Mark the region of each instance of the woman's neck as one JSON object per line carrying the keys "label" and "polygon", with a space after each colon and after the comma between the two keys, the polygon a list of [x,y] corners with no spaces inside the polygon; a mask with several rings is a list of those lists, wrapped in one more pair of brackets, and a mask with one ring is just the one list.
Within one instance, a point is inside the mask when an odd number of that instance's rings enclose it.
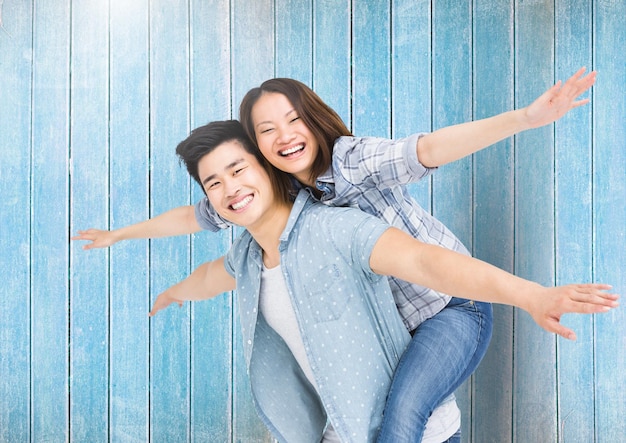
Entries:
{"label": "woman's neck", "polygon": [[316,180],[312,179],[311,178],[309,173],[305,174],[306,173],[297,173],[292,175],[303,185],[309,187],[313,189],[316,189]]}

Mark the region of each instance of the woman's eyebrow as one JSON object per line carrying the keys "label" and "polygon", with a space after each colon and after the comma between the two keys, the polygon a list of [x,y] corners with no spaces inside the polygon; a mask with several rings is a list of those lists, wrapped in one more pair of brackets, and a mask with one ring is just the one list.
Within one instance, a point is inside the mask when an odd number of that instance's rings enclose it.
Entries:
{"label": "woman's eyebrow", "polygon": [[[257,127],[263,124],[271,124],[272,122],[268,120],[264,121],[262,121],[256,124],[255,127]],[[292,109],[285,113],[284,117],[288,117],[288,116],[297,111],[294,109]]]}

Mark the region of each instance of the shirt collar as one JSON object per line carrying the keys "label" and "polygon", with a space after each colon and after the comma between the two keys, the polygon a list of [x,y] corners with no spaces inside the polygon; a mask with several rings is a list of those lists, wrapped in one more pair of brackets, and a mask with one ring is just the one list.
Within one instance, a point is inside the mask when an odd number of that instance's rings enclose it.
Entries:
{"label": "shirt collar", "polygon": [[323,183],[330,184],[334,183],[334,178],[333,174],[332,167],[329,167],[326,171],[317,178],[316,183]]}
{"label": "shirt collar", "polygon": [[297,223],[298,219],[303,211],[313,200],[309,190],[301,189],[298,194],[292,208],[287,224],[280,237],[281,243],[288,241],[290,235],[294,228]]}

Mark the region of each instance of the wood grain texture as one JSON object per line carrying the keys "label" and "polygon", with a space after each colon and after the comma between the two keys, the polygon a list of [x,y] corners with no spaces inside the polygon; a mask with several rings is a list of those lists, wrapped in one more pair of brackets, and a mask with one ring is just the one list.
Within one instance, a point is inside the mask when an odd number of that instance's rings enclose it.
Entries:
{"label": "wood grain texture", "polygon": [[[424,1],[417,2],[410,0],[397,0],[392,3],[391,56],[391,102],[392,138],[405,137],[415,133],[432,131],[432,98],[431,94],[432,82],[431,72],[432,58],[432,50],[431,39],[432,31],[430,2]],[[431,210],[431,177],[410,186],[410,193],[426,211]]]}
{"label": "wood grain texture", "polygon": [[315,0],[314,4],[313,19],[313,77],[312,87],[321,98],[338,113],[348,128],[352,128],[351,85],[352,60],[351,55],[351,39],[352,25],[350,0]]}
{"label": "wood grain texture", "polygon": [[[0,209],[0,265],[3,270],[3,284],[0,288],[0,293],[3,303],[0,309],[0,412],[0,441],[28,441],[31,436],[31,423],[32,411],[30,399],[32,395],[31,378],[31,310],[32,296],[30,283],[32,263],[31,250],[31,158],[32,152],[31,135],[32,93],[31,87],[33,30],[32,25],[32,5],[19,2],[5,5],[1,10],[3,25],[0,29],[0,45],[2,49],[0,61],[0,135],[0,191],[3,197]],[[45,408],[49,411],[52,407],[46,403]]]}
{"label": "wood grain texture", "polygon": [[[109,126],[110,152],[109,181],[110,185],[110,227],[115,229],[149,218],[149,146],[150,140],[149,111],[149,12],[147,0],[129,3],[115,2],[110,3],[110,74],[109,89],[111,114]],[[150,306],[149,259],[148,240],[117,243],[110,251],[110,409],[110,436],[112,440],[134,442],[146,441],[150,434],[150,379],[149,356],[150,341],[148,311]]]}
{"label": "wood grain texture", "polygon": [[[189,7],[187,1],[158,1],[149,3],[150,55],[150,215],[155,216],[175,207],[189,203],[190,184],[187,173],[180,168],[174,152],[177,143],[187,135],[190,109],[189,68]],[[190,423],[191,395],[190,343],[191,339],[189,305],[185,305],[182,309],[169,309],[150,320],[151,345],[150,350],[150,437],[155,441],[187,441],[191,433]],[[190,242],[187,237],[154,239],[150,243],[150,289],[152,302],[159,293],[188,275],[190,271]]]}
{"label": "wood grain texture", "polygon": [[[593,107],[588,105],[573,111],[555,125],[555,255],[556,284],[565,284],[577,281],[593,281],[592,178],[593,170],[591,121]],[[557,362],[558,400],[557,430],[560,441],[593,441],[595,429],[594,386],[593,361],[594,357],[593,340],[594,317],[590,316],[572,316],[564,320],[565,324],[576,331],[579,339],[574,343],[559,339],[557,343]],[[592,67],[592,9],[590,4],[585,2],[559,2],[555,12],[555,35],[558,43],[555,47],[555,74],[557,79],[565,79],[582,66]]]}
{"label": "wood grain texture", "polygon": [[[515,139],[515,272],[520,276],[545,285],[553,285],[555,272],[554,265],[554,134],[551,125],[519,134]],[[514,339],[513,420],[515,438],[521,441],[538,441],[551,442],[557,440],[556,405],[556,338],[537,326],[526,312],[516,310],[514,320],[515,335]],[[554,7],[551,1],[526,2],[520,1],[515,4],[515,61],[516,65],[515,82],[515,106],[521,107],[529,104],[542,92],[554,83]]]}
{"label": "wood grain texture", "polygon": [[[509,138],[475,154],[473,161],[473,187],[474,191],[473,212],[473,255],[510,272],[514,270],[514,182],[513,139]],[[486,118],[513,109],[514,63],[513,53],[514,49],[513,34],[514,24],[513,7],[508,0],[493,1],[486,0],[473,3],[473,63],[474,119]],[[512,387],[514,361],[513,356],[513,307],[493,304],[494,320],[492,340],[482,363],[472,377],[472,412],[470,424],[466,422],[464,428],[466,441],[485,442],[508,441],[512,433],[512,405],[514,393]],[[489,428],[481,424],[491,422]]]}
{"label": "wood grain texture", "polygon": [[70,34],[70,10],[67,2],[47,4],[35,9],[33,26],[32,141],[31,260],[32,264],[31,291],[32,303],[31,316],[32,341],[31,354],[32,408],[32,436],[34,440],[63,440],[69,437],[68,403],[58,401],[69,396],[68,363],[69,278],[68,224],[71,209],[69,196],[70,100],[69,88],[70,74],[68,45]]}
{"label": "wood grain texture", "polygon": [[[209,301],[193,304],[191,310],[191,441],[229,441],[232,433],[233,409],[233,392],[231,368],[232,360],[233,315],[232,294],[226,294]],[[211,121],[231,118],[231,68],[230,26],[232,16],[228,3],[215,0],[210,2],[196,1],[191,4],[191,59],[190,63],[191,85],[191,102],[190,129],[203,125]],[[218,233],[201,232],[192,237],[192,269],[207,261],[219,257],[227,251],[231,237],[230,229]],[[192,204],[198,202],[204,195],[199,186],[190,178]]]}
{"label": "wood grain texture", "polygon": [[362,136],[390,137],[390,109],[391,105],[390,63],[390,8],[388,2],[378,1],[372,2],[353,2],[352,7],[353,26],[352,39],[352,55],[354,67],[367,67],[363,69],[354,69],[352,73],[352,133]]}
{"label": "wood grain texture", "polygon": [[[254,2],[234,0],[232,6],[234,13],[233,26],[231,31],[233,84],[232,99],[233,106],[237,109],[243,97],[249,89],[259,86],[264,80],[274,77],[276,60],[274,36],[275,30],[275,15],[274,2],[269,0]],[[234,311],[233,324],[233,426],[232,441],[251,442],[267,442],[273,440],[256,414],[253,403],[242,348],[242,340],[239,323],[236,293],[233,302]],[[240,228],[233,230],[233,237],[242,231]]]}
{"label": "wood grain texture", "polygon": [[[626,54],[623,49],[626,42],[626,30],[623,25],[623,18],[626,14],[626,3],[617,1],[600,1],[594,4],[593,15],[593,53],[594,67],[599,72],[599,81],[593,92],[594,107],[593,118],[593,217],[594,243],[593,256],[595,280],[612,284],[615,292],[624,294],[626,290],[626,274],[623,267],[626,260],[626,151],[623,144],[626,137],[626,95],[623,90],[626,83]],[[626,386],[626,376],[623,369],[626,365],[626,314],[623,307],[608,314],[596,316],[594,343],[595,347],[594,360],[595,377],[593,383],[595,390],[596,428],[595,435],[596,441],[618,441],[626,436],[626,421],[622,419],[626,413],[626,404],[621,387]]]}
{"label": "wood grain texture", "polygon": [[[294,77],[312,86],[357,134],[400,137],[525,106],[557,80],[566,78],[582,64],[599,71],[589,105],[575,110],[554,125],[528,131],[437,171],[433,178],[410,188],[417,200],[450,227],[477,257],[545,285],[592,281],[612,283],[615,292],[625,292],[623,265],[626,258],[625,59],[624,1],[577,2],[538,0],[411,1],[247,0],[201,0],[17,2],[0,0],[0,103],[0,243],[0,265],[5,271],[5,284],[0,287],[0,441],[273,441],[255,413],[242,356],[235,294],[223,294],[210,301],[169,309],[149,320],[146,313],[155,297],[203,262],[223,255],[240,229],[163,239],[122,242],[109,249],[86,251],[68,241],[69,234],[85,228],[118,228],[202,199],[203,194],[176,159],[174,148],[193,128],[211,121],[238,117],[238,104],[249,89],[274,76]],[[456,393],[463,411],[463,442],[616,442],[626,436],[624,395],[626,356],[624,308],[599,316],[566,315],[562,321],[578,333],[578,342],[564,341],[540,329],[526,313],[495,305],[494,338],[477,373]]]}
{"label": "wood grain texture", "polygon": [[[109,75],[109,13],[107,3],[92,4],[72,4],[71,10],[70,63],[71,70],[70,115],[70,153],[72,160],[71,183],[71,217],[70,230],[74,232],[87,226],[109,226],[109,97],[108,93]],[[109,428],[109,320],[109,251],[100,249],[92,254],[85,254],[74,244],[70,256],[70,300],[69,311],[70,333],[69,337],[70,363],[69,403],[70,413],[70,440],[85,441],[100,441],[108,438]]]}

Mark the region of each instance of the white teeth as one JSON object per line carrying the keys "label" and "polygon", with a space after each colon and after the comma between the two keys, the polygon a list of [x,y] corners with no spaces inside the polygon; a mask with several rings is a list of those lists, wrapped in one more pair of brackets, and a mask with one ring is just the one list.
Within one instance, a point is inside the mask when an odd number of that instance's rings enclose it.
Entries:
{"label": "white teeth", "polygon": [[247,196],[247,197],[240,201],[231,205],[231,207],[234,209],[232,210],[237,210],[241,209],[249,204],[252,200],[253,199],[252,196]]}
{"label": "white teeth", "polygon": [[282,156],[286,156],[296,152],[303,149],[305,145],[301,144],[299,145],[298,145],[280,152],[280,153]]}

